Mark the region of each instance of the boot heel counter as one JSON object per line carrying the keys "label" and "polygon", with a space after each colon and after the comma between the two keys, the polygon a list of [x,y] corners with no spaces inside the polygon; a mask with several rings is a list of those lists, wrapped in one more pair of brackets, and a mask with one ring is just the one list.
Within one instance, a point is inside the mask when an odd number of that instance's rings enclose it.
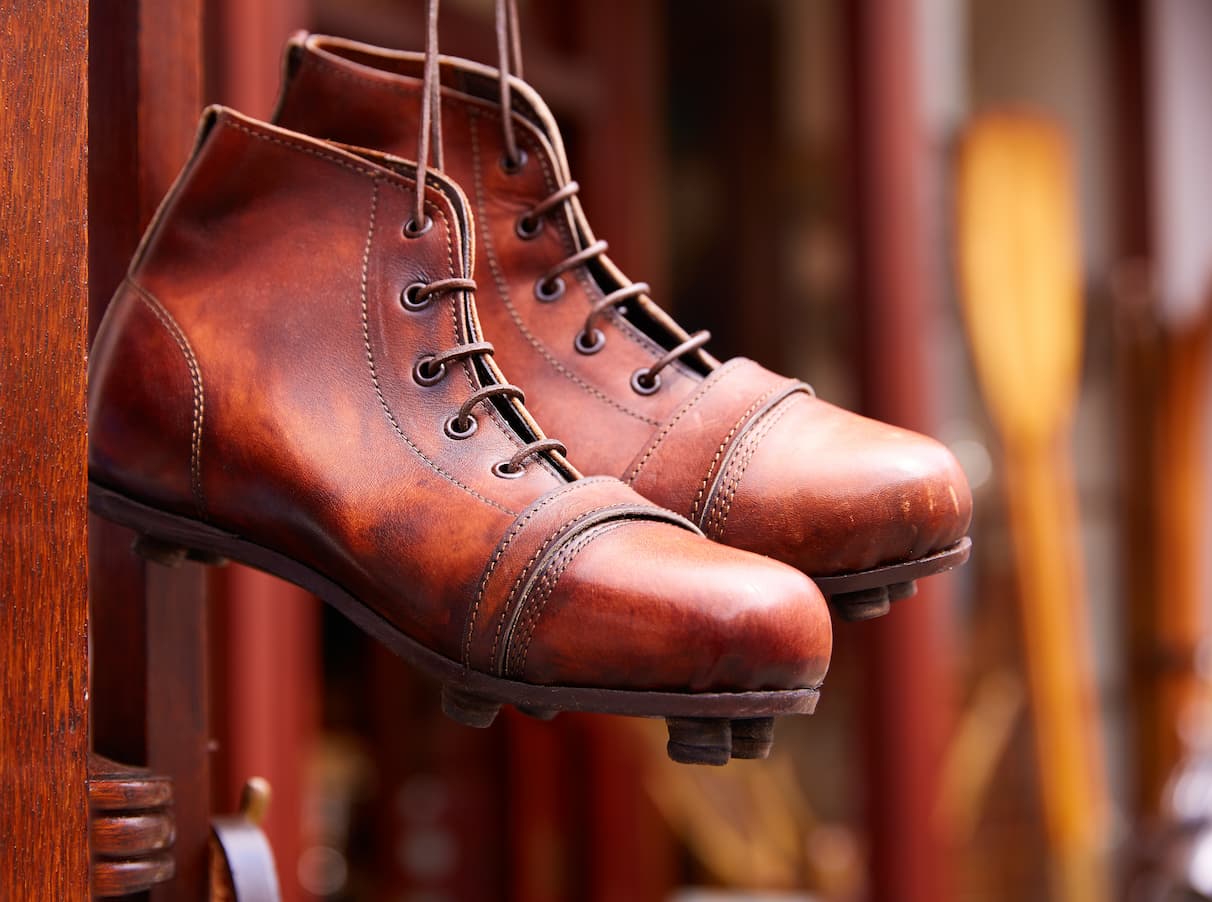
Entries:
{"label": "boot heel counter", "polygon": [[175,512],[200,517],[205,516],[205,499],[201,483],[200,452],[205,413],[205,398],[200,368],[189,342],[169,311],[153,296],[128,278],[117,291],[97,334],[89,360],[88,410],[90,479]]}

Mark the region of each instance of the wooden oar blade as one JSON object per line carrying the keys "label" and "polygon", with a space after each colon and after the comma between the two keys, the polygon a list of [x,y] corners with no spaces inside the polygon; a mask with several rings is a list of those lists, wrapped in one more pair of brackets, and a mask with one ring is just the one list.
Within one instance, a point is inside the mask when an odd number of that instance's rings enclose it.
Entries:
{"label": "wooden oar blade", "polygon": [[1001,433],[1043,439],[1052,433],[1070,414],[1078,378],[1082,317],[1079,244],[1074,185],[1068,143],[1062,131],[1046,119],[1032,115],[1003,113],[978,118],[962,140],[957,183],[957,228],[960,295],[979,380]]}

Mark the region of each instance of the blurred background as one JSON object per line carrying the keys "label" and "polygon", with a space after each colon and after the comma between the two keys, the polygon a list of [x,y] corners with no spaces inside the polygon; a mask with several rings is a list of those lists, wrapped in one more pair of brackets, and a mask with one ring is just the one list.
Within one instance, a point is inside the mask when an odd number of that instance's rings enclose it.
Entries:
{"label": "blurred background", "polygon": [[[276,792],[267,825],[287,898],[400,902],[608,900],[1072,900],[1205,898],[1212,890],[1212,842],[1202,832],[1212,808],[1208,729],[1206,394],[1212,247],[1212,2],[1204,0],[522,0],[526,76],[558,115],[592,226],[630,277],[645,280],[688,329],[711,328],[717,357],[741,354],[812,383],[826,400],[942,437],[962,460],[976,495],[973,560],[960,572],[931,579],[882,621],[837,625],[834,663],[815,717],[780,721],[773,758],[714,770],[669,763],[662,723],[565,714],[546,724],[506,711],[488,731],[472,731],[442,718],[436,689],[321,605],[271,578],[233,568],[211,579],[215,808],[228,811],[247,776],[265,775]],[[421,49],[421,0],[216,0],[206,8],[209,97],[262,117],[271,111],[285,37],[303,27],[405,49]],[[442,51],[493,63],[492,0],[445,0]]]}

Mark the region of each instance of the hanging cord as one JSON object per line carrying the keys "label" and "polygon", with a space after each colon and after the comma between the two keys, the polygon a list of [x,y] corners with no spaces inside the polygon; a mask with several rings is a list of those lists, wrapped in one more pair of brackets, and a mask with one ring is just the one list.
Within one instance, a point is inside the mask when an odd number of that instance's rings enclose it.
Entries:
{"label": "hanging cord", "polygon": [[441,126],[438,26],[439,0],[426,0],[426,38],[423,85],[417,159],[417,196],[410,231],[419,234],[427,229],[427,219],[424,209],[424,188],[431,152],[435,169],[441,170],[443,166],[443,154]]}
{"label": "hanging cord", "polygon": [[502,111],[502,125],[506,154],[506,162],[512,168],[518,168],[523,162],[518,149],[511,112],[512,94],[510,81],[511,75],[523,79],[523,71],[519,24],[516,0],[496,0],[496,32],[497,36],[500,100]]}

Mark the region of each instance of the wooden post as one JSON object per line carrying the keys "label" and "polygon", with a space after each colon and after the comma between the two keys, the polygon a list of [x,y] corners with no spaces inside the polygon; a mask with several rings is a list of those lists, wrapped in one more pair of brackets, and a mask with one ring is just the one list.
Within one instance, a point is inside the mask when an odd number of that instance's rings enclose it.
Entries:
{"label": "wooden post", "polygon": [[[934,425],[934,400],[930,386],[929,344],[936,327],[924,245],[922,156],[925,146],[916,73],[914,0],[863,0],[848,5],[851,64],[855,206],[862,407],[865,414],[929,433]],[[867,754],[866,789],[871,847],[870,898],[886,902],[940,902],[950,898],[949,859],[939,824],[932,817],[938,798],[950,695],[943,643],[949,610],[949,576],[922,581],[917,597],[896,608],[890,616],[861,625],[868,682],[863,743]]]}
{"label": "wooden post", "polygon": [[[130,764],[143,764],[174,779],[176,877],[152,892],[155,900],[200,900],[206,898],[209,821],[209,736],[207,720],[205,612],[202,569],[193,564],[174,570],[142,563],[129,552],[131,533],[94,520],[90,545],[93,666],[92,726],[96,751]],[[201,0],[129,3],[122,0],[91,0],[89,23],[94,53],[89,57],[90,184],[89,222],[92,228],[90,298],[93,331],[123,274],[141,234],[190,152],[201,108]]]}
{"label": "wooden post", "polygon": [[85,0],[0,0],[0,239],[0,417],[0,682],[0,894],[17,899],[84,899],[88,892],[86,777],[87,732],[85,392],[87,193],[84,175],[87,152],[87,6]]}

